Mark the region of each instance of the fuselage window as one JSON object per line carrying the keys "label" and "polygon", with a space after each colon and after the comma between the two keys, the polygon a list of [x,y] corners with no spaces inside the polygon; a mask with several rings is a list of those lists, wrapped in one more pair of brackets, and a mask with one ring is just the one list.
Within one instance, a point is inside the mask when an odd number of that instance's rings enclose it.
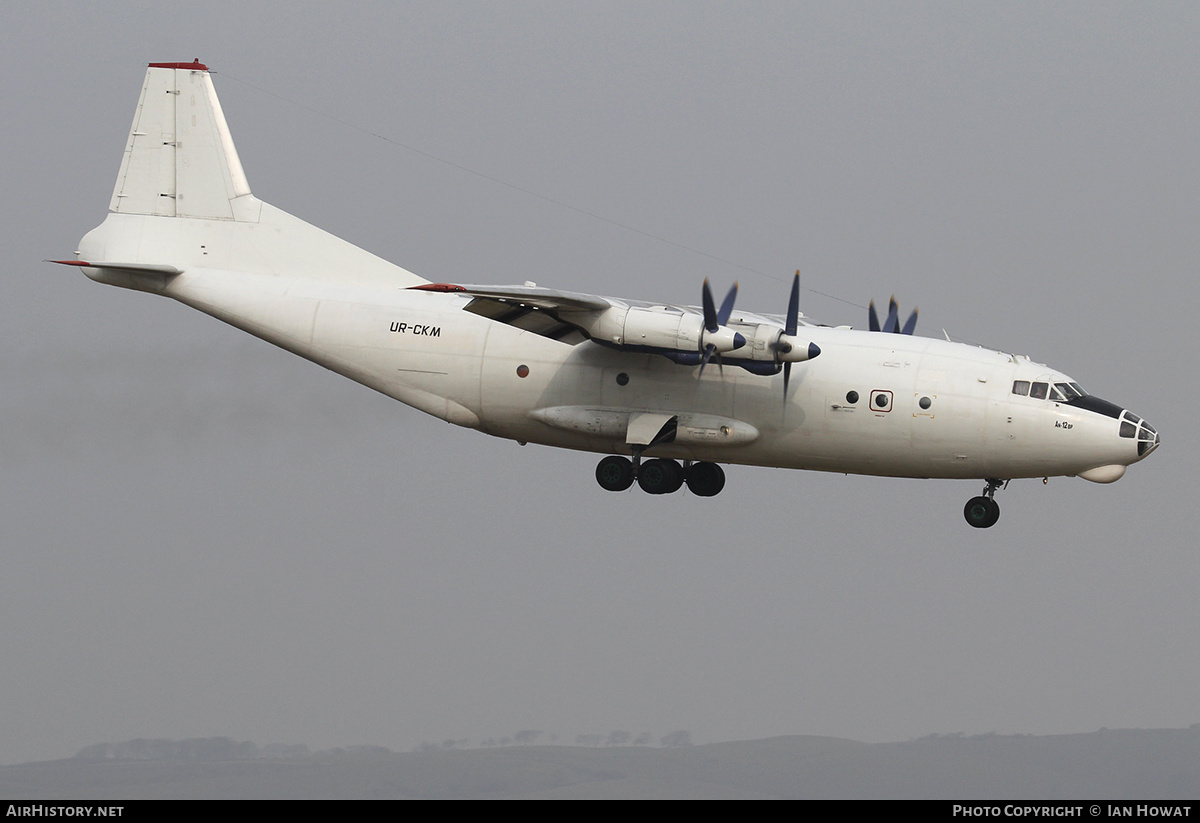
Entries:
{"label": "fuselage window", "polygon": [[1030,397],[1036,399],[1046,399],[1049,387],[1047,382],[1034,382],[1031,386]]}
{"label": "fuselage window", "polygon": [[1018,380],[1013,383],[1012,393],[1015,395],[1027,396],[1030,388],[1030,382]]}

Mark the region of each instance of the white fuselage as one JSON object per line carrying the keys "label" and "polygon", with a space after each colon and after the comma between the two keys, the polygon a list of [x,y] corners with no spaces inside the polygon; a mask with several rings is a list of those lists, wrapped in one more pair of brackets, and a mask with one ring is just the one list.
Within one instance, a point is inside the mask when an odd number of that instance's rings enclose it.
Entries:
{"label": "white fuselage", "polygon": [[[1066,404],[1012,394],[1014,380],[1069,382],[1071,378],[1024,358],[932,338],[806,325],[801,331],[822,349],[821,357],[795,366],[785,404],[781,376],[759,376],[735,367],[705,369],[679,365],[657,354],[620,351],[585,340],[571,345],[463,310],[471,297],[376,284],[350,285],[282,274],[252,274],[192,267],[152,288],[425,412],[503,438],[602,453],[631,453],[626,437],[631,415],[655,412],[680,418],[677,441],[655,447],[653,454],[680,459],[906,477],[1005,478],[1073,475],[1101,466],[1124,466],[1138,459],[1136,440],[1118,437],[1118,419]],[[86,268],[97,280],[146,289],[145,281],[117,282],[124,276]]]}
{"label": "white fuselage", "polygon": [[[166,295],[439,418],[499,437],[608,454],[647,456],[692,461],[701,468],[687,482],[698,494],[715,495],[723,484],[717,462],[894,476],[987,479],[988,498],[1003,479],[1064,474],[1110,483],[1159,444],[1153,428],[1123,408],[1086,396],[1068,377],[1022,357],[910,334],[833,328],[800,321],[798,273],[785,319],[734,311],[735,286],[718,311],[706,282],[701,310],[623,301],[533,287],[470,287],[431,283],[257,199],[250,191],[206,66],[197,62],[149,65],[106,219],[82,239],[74,265],[99,282]],[[609,461],[608,489],[628,487],[630,464]],[[683,476],[660,460],[661,492]],[[991,525],[999,511],[989,506],[976,510],[972,525]]]}

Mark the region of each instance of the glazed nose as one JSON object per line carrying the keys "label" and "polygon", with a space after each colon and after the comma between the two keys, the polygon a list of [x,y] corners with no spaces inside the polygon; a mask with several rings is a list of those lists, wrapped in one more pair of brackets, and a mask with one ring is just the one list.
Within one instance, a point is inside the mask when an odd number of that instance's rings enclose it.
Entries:
{"label": "glazed nose", "polygon": [[1120,436],[1135,439],[1137,443],[1137,451],[1139,459],[1143,458],[1159,446],[1160,440],[1158,433],[1149,423],[1128,410],[1124,410],[1121,417]]}
{"label": "glazed nose", "polygon": [[1146,456],[1158,447],[1160,442],[1159,436],[1156,430],[1145,421],[1143,420],[1139,428],[1138,437],[1138,452],[1139,458]]}

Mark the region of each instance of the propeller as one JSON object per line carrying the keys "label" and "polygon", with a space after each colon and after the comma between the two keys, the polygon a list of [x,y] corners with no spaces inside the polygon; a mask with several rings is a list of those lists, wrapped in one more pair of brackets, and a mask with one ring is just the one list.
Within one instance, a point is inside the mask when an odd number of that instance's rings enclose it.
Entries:
{"label": "propeller", "polygon": [[881,328],[873,299],[868,306],[869,318],[869,329],[876,332],[880,331],[910,335],[914,333],[919,311],[915,308],[906,321],[902,328],[899,323],[898,305],[893,294],[889,301],[889,311],[885,322]]}
{"label": "propeller", "polygon": [[723,366],[719,352],[728,351],[740,348],[746,344],[744,336],[725,327],[732,312],[738,289],[737,281],[733,284],[718,310],[715,304],[709,283],[705,278],[702,288],[703,328],[701,339],[703,350],[698,377],[702,375],[706,365],[715,353],[723,375]]}
{"label": "propeller", "polygon": [[777,360],[783,362],[783,375],[784,397],[786,401],[792,363],[813,358],[822,352],[815,343],[808,343],[806,347],[802,342],[796,339],[799,319],[800,273],[798,269],[794,277],[790,294],[784,328],[772,346]]}

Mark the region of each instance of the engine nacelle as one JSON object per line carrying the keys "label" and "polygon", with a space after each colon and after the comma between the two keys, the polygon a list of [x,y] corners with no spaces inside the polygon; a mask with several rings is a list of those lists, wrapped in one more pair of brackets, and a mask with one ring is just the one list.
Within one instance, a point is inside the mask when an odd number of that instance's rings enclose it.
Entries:
{"label": "engine nacelle", "polygon": [[700,318],[680,311],[664,308],[649,309],[633,307],[628,309],[624,319],[622,345],[681,351],[696,351],[700,350],[703,327]]}
{"label": "engine nacelle", "polygon": [[728,352],[746,345],[744,336],[725,326],[719,326],[716,332],[709,332],[704,328],[702,319],[695,314],[668,307],[615,307],[601,314],[589,327],[589,334],[595,340],[620,347],[677,352],[703,352],[707,346],[713,345],[717,352]]}

